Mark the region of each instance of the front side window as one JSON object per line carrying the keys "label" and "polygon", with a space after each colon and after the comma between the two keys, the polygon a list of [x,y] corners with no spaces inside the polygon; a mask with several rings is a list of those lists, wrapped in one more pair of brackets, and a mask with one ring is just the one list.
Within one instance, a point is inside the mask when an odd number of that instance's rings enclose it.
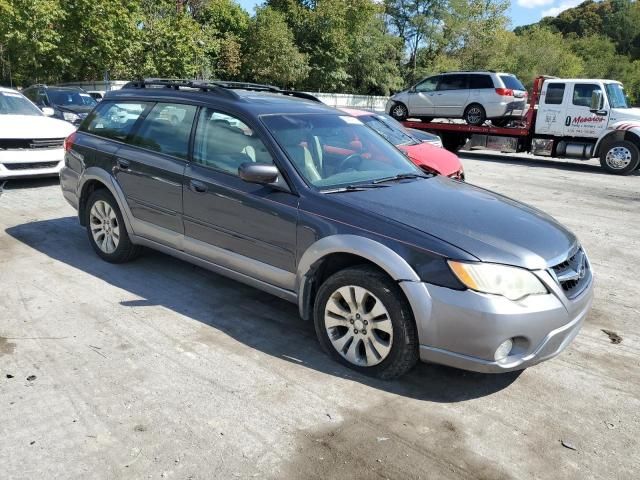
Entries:
{"label": "front side window", "polygon": [[593,92],[602,91],[600,86],[596,84],[575,84],[574,88],[573,97],[573,105],[586,107],[590,108],[591,104],[591,100]]}
{"label": "front side window", "polygon": [[201,110],[196,130],[193,157],[193,162],[217,170],[238,176],[238,168],[244,163],[248,162],[273,164],[272,158],[264,144],[252,129],[239,119],[212,109],[206,108]]}
{"label": "front side window", "polygon": [[359,119],[345,115],[323,114],[279,114],[261,116],[262,120],[287,155],[292,164],[308,183],[322,190],[368,182],[397,175],[422,175],[421,171],[410,162],[408,158],[377,133],[362,123]]}
{"label": "front side window", "polygon": [[131,132],[136,122],[145,110],[152,105],[148,103],[138,102],[103,102],[91,113],[85,122],[80,126],[79,130],[103,137],[117,140],[124,141]]}
{"label": "front side window", "polygon": [[436,77],[431,77],[424,80],[415,86],[415,92],[432,92],[436,90],[440,76],[434,76]]}
{"label": "front side window", "polygon": [[438,91],[455,90],[467,89],[467,75],[463,74],[453,74],[451,75],[446,75],[442,76],[437,88]]}
{"label": "front side window", "polygon": [[137,131],[130,141],[131,144],[137,146],[187,160],[188,154],[189,139],[197,107],[190,105],[161,103],[157,103],[145,118]]}
{"label": "front side window", "polygon": [[0,115],[19,115],[42,116],[42,112],[26,98],[21,94],[17,92],[12,92],[0,91]]}
{"label": "front side window", "polygon": [[66,106],[95,106],[97,102],[87,93],[80,91],[65,89],[57,89],[49,88],[48,91],[49,101],[55,105]]}
{"label": "front side window", "polygon": [[626,96],[622,85],[617,83],[609,83],[605,85],[605,87],[609,102],[611,108],[629,108],[627,102]]}
{"label": "front side window", "polygon": [[563,103],[563,100],[565,88],[565,83],[550,83],[547,87],[545,98],[545,104],[559,105]]}

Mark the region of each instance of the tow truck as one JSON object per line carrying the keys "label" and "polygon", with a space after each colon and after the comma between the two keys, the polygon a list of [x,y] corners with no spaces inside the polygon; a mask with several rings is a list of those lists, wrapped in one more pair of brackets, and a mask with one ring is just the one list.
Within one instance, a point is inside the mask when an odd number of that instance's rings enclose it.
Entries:
{"label": "tow truck", "polygon": [[485,135],[487,148],[493,143],[504,146],[505,140],[510,142],[512,152],[527,152],[537,156],[586,160],[599,157],[602,169],[612,174],[627,175],[640,168],[640,109],[628,107],[622,83],[612,80],[588,79],[565,79],[538,75],[534,81],[528,109],[522,118],[511,122],[505,127],[499,127],[488,124],[475,126],[455,121],[440,120],[427,122],[409,120],[402,122],[406,127],[435,133],[441,137],[445,148],[455,153],[474,136]]}

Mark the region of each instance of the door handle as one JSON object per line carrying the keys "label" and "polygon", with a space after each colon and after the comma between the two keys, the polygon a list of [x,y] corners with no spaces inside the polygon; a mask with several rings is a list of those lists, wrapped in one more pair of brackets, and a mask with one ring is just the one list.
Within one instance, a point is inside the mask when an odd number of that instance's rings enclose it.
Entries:
{"label": "door handle", "polygon": [[207,191],[207,189],[206,185],[202,182],[195,180],[191,180],[189,183],[189,188],[194,192],[199,193],[203,193]]}
{"label": "door handle", "polygon": [[130,166],[130,162],[127,160],[122,158],[118,158],[117,160],[117,164],[120,169],[124,170],[128,170]]}

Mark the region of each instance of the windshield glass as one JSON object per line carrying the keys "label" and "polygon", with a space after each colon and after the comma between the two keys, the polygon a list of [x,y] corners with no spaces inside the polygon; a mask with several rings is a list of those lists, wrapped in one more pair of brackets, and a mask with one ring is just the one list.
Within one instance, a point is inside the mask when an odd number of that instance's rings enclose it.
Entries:
{"label": "windshield glass", "polygon": [[17,92],[6,92],[2,91],[0,94],[0,115],[22,115],[41,116],[42,112],[21,94]]}
{"label": "windshield glass", "polygon": [[413,145],[419,143],[413,137],[406,133],[402,125],[392,118],[381,115],[374,114],[370,116],[357,117],[360,119],[368,126],[384,137],[390,142],[395,145]]}
{"label": "windshield glass", "polygon": [[87,93],[73,90],[67,90],[59,89],[61,90],[49,89],[48,94],[51,101],[54,105],[67,106],[94,106],[98,103]]}
{"label": "windshield glass", "polygon": [[611,108],[629,108],[627,104],[625,93],[622,85],[617,83],[609,83],[605,85],[607,94]]}
{"label": "windshield glass", "polygon": [[266,115],[261,118],[298,171],[310,184],[323,190],[369,182],[379,179],[402,174],[423,174],[399,150],[356,118],[346,115],[322,114],[291,114],[287,115]]}

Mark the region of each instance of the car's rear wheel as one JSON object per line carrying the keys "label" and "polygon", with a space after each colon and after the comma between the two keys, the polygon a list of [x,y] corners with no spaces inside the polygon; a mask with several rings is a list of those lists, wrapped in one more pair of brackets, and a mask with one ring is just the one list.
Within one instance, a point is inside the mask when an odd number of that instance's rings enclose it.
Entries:
{"label": "car's rear wheel", "polygon": [[435,118],[430,116],[426,117],[427,116],[422,116],[418,118],[424,123],[429,123]]}
{"label": "car's rear wheel", "polygon": [[501,128],[505,128],[506,127],[510,124],[512,120],[509,118],[502,118],[498,119],[492,119],[491,122],[494,126]]}
{"label": "car's rear wheel", "polygon": [[106,189],[100,189],[93,192],[86,203],[85,220],[89,240],[95,252],[103,259],[112,263],[122,263],[132,259],[139,253],[140,248],[131,242],[120,210],[113,196]]}
{"label": "car's rear wheel", "polygon": [[464,112],[464,119],[468,124],[478,126],[483,124],[486,120],[486,113],[484,109],[480,104],[475,103],[469,105]]}
{"label": "car's rear wheel", "polygon": [[640,152],[638,148],[633,142],[622,140],[608,144],[602,151],[600,158],[600,162],[603,169],[612,174],[627,175],[633,172],[640,164]]}
{"label": "car's rear wheel", "polygon": [[393,105],[390,111],[390,115],[397,120],[401,121],[406,120],[409,114],[407,107],[403,104],[398,102]]}
{"label": "car's rear wheel", "polygon": [[363,373],[385,379],[395,378],[409,371],[418,360],[418,342],[415,322],[410,308],[401,290],[388,276],[374,268],[366,266],[358,266],[339,271],[327,279],[321,286],[316,297],[314,312],[315,329],[320,342],[325,351],[339,362]]}

